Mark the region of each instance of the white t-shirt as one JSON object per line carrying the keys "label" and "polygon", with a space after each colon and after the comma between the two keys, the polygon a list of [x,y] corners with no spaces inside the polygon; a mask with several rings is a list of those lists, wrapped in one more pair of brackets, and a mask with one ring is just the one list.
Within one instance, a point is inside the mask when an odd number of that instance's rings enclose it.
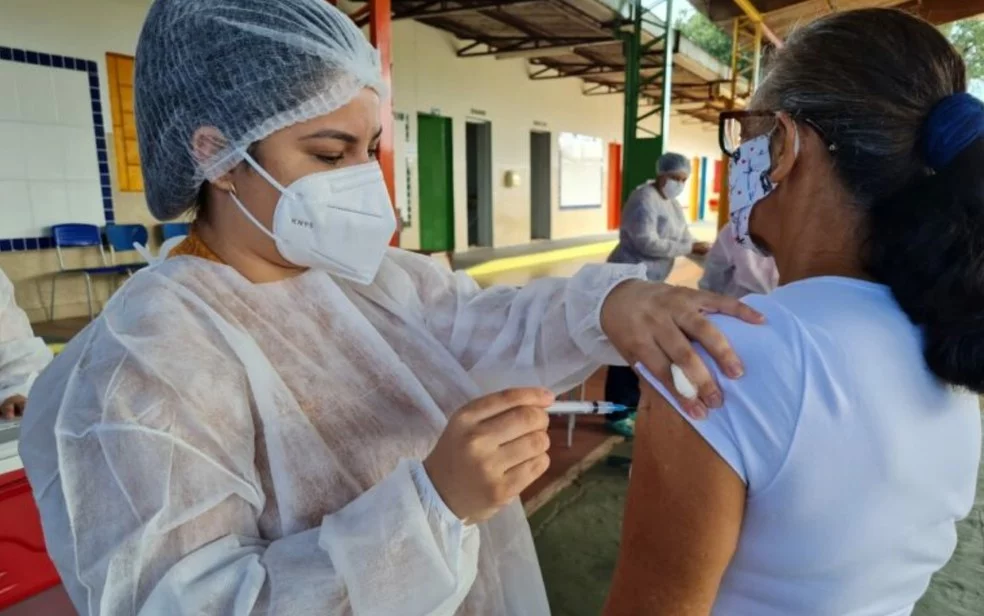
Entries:
{"label": "white t-shirt", "polygon": [[738,548],[722,581],[713,614],[733,616],[898,616],[910,614],[933,574],[947,562],[956,545],[955,523],[967,515],[973,505],[981,446],[981,417],[976,396],[945,386],[932,376],[922,359],[920,331],[905,316],[886,287],[858,280],[829,277],[811,279],[784,286],[768,296],[748,296],[745,301],[766,315],[767,325],[755,326],[724,317],[713,317],[746,365],[746,376],[734,382],[716,373],[725,398],[725,407],[693,426],[747,484],[746,506]]}

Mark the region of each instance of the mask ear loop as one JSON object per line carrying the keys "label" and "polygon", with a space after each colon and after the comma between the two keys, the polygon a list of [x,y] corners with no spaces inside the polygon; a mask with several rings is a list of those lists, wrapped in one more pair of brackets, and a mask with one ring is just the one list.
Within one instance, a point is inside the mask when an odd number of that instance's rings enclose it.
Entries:
{"label": "mask ear loop", "polygon": [[261,224],[258,220],[245,206],[238,196],[234,184],[229,192],[229,195],[244,216],[253,223],[253,225],[259,229],[271,239],[276,242],[277,238],[272,231],[268,229],[265,225]]}
{"label": "mask ear loop", "polygon": [[[236,191],[235,184],[228,193],[240,210],[254,225],[275,242],[284,242],[291,243],[286,238],[279,238],[269,229],[265,225],[261,224],[255,216],[248,210],[238,196]],[[241,153],[248,164],[262,177],[279,191],[284,196],[291,198],[291,194],[261,166],[257,162],[249,153],[244,150]],[[319,251],[316,251],[320,256],[333,262],[338,269],[352,276],[357,274],[356,270],[343,264]]]}

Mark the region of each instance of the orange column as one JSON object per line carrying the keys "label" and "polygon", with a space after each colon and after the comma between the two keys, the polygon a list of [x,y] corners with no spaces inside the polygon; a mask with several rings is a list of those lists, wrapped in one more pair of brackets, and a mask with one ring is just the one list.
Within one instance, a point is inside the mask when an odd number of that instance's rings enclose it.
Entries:
{"label": "orange column", "polygon": [[[392,92],[392,84],[391,73],[392,69],[391,0],[370,0],[369,8],[370,18],[370,34],[371,42],[379,50],[384,81],[391,94],[381,100],[380,111],[382,134],[379,146],[379,161],[392,203],[396,204]],[[391,240],[391,245],[399,246],[399,228]]]}
{"label": "orange column", "polygon": [[622,171],[621,167],[622,157],[622,146],[618,143],[609,143],[608,148],[608,230],[617,230],[620,226],[622,202],[621,203],[622,185]]}

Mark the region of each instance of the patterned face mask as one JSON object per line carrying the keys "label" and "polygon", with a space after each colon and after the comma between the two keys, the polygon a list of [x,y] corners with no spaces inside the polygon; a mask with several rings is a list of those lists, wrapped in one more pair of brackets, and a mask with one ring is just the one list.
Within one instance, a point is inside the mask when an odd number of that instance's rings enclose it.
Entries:
{"label": "patterned face mask", "polygon": [[[729,162],[729,185],[730,217],[735,233],[735,238],[739,245],[767,256],[766,252],[755,244],[749,235],[749,222],[753,207],[768,196],[776,187],[769,177],[772,167],[770,147],[772,132],[741,143]],[[798,130],[795,135],[794,156],[798,156],[799,148]]]}

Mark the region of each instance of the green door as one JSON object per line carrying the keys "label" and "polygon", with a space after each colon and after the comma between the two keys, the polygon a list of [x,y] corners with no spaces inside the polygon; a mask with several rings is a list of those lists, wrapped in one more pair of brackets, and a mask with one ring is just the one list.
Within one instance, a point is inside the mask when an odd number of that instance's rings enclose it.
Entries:
{"label": "green door", "polygon": [[421,250],[435,252],[454,251],[454,213],[452,167],[452,128],[451,119],[421,114],[418,118],[418,147],[420,234]]}
{"label": "green door", "polygon": [[633,191],[642,184],[655,178],[657,161],[663,152],[662,140],[659,136],[654,138],[637,138],[632,148],[632,158],[624,160],[623,169],[623,193],[622,197],[623,205]]}

